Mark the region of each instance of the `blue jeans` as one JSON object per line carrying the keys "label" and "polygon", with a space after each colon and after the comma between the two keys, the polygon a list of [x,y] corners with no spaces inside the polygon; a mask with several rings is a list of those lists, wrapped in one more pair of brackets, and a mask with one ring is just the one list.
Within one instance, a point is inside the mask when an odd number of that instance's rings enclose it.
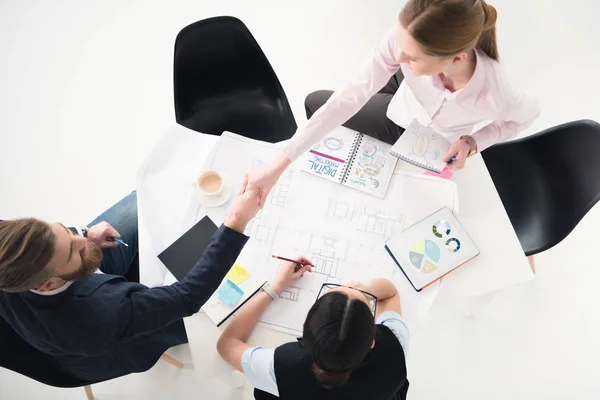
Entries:
{"label": "blue jeans", "polygon": [[129,247],[121,245],[114,248],[108,248],[102,249],[103,257],[100,270],[107,274],[126,276],[130,280],[135,280],[139,280],[138,242],[137,192],[133,191],[128,195],[103,213],[87,226],[90,227],[104,221],[108,222],[111,225],[120,233],[121,239],[129,245]]}

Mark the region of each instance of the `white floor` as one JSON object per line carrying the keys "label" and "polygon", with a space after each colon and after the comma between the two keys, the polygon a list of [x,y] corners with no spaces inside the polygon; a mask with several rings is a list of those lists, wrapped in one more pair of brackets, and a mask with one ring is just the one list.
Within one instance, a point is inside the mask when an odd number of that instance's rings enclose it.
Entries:
{"label": "white floor", "polygon": [[[393,25],[404,1],[380,0],[306,0],[299,2],[268,0],[191,1],[110,0],[96,1],[59,0],[55,1],[0,1],[0,110],[0,147],[1,217],[33,216],[81,225],[134,188],[136,168],[160,135],[173,123],[172,76],[173,42],[178,31],[191,22],[215,15],[235,15],[248,25],[277,72],[299,122],[304,120],[303,99],[308,92],[321,88],[336,88],[352,75],[375,42]],[[414,338],[409,358],[410,399],[600,399],[599,336],[600,273],[597,250],[600,209],[597,205],[563,243],[538,257],[538,278],[531,284],[510,288],[468,304],[458,304],[443,313],[431,313],[425,332]],[[595,0],[558,1],[542,0],[489,0],[499,11],[500,52],[510,76],[539,100],[544,113],[526,135],[561,122],[582,118],[600,119],[600,80],[596,77],[600,66],[598,4]],[[93,386],[98,399],[215,398],[204,388],[195,386],[190,371],[178,371],[161,362],[150,371]],[[0,373],[0,399],[61,398],[84,399],[83,389],[64,390],[47,387],[2,369]],[[439,359],[436,355],[441,347],[451,347],[456,357]],[[461,319],[460,330],[449,330],[448,319]]]}

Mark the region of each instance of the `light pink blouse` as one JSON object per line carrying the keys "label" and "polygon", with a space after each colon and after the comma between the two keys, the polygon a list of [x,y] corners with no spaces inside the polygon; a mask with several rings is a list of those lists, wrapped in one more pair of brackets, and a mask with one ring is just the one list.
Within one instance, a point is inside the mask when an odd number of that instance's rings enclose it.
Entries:
{"label": "light pink blouse", "polygon": [[[465,87],[453,93],[445,88],[439,76],[414,76],[407,65],[396,62],[401,51],[397,43],[397,27],[393,28],[374,50],[372,55],[356,78],[340,90],[336,91],[331,97],[294,136],[283,149],[287,157],[293,161],[327,134],[345,122],[362,108],[365,103],[387,83],[391,76],[401,68],[405,78],[388,106],[387,116],[399,126],[406,127],[415,117],[423,126],[429,126],[452,142],[464,135],[473,134],[480,152],[493,144],[513,138],[521,131],[529,126],[538,116],[540,111],[537,102],[512,85],[504,73],[501,65],[479,50],[475,51],[477,59],[474,74]],[[492,121],[489,125],[473,133],[474,126],[484,121]]]}

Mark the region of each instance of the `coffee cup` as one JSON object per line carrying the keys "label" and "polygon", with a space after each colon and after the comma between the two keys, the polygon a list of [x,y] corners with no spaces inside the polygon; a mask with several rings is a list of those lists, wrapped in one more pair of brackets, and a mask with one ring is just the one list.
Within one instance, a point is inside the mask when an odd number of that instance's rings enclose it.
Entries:
{"label": "coffee cup", "polygon": [[222,175],[218,171],[212,170],[208,170],[201,173],[197,180],[196,185],[200,191],[204,196],[211,197],[217,197],[222,193],[224,185],[224,180]]}

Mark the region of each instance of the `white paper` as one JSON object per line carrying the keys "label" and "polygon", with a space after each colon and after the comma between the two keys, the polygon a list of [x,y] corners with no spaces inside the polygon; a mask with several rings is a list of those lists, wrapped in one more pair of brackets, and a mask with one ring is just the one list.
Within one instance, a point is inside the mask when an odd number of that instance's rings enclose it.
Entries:
{"label": "white paper", "polygon": [[406,216],[404,228],[411,226],[436,211],[444,207],[448,207],[456,217],[459,215],[459,206],[457,186],[453,181],[423,174],[403,173],[395,175],[397,185],[393,189],[401,193],[395,193],[399,207]]}
{"label": "white paper", "polygon": [[177,211],[186,209],[193,194],[197,190],[192,186],[202,166],[202,161],[207,157],[218,137],[200,134],[175,123],[159,140],[138,171],[137,184],[140,261],[140,281],[148,286],[160,286],[174,281],[172,275],[156,256],[181,236],[184,213]]}
{"label": "white paper", "polygon": [[[418,220],[444,206],[457,209],[455,186],[443,180],[417,176],[396,174],[392,177],[388,194],[383,200],[352,189],[299,171],[297,163],[289,167],[273,189],[264,208],[249,224],[246,233],[251,237],[240,256],[242,265],[252,274],[264,274],[269,280],[276,275],[280,262],[272,258],[273,254],[285,257],[293,257],[302,254],[313,260],[316,267],[312,274],[308,274],[271,306],[260,320],[269,327],[289,333],[301,334],[301,327],[307,312],[316,299],[323,282],[345,283],[354,280],[363,281],[383,276],[393,281],[400,292],[403,314],[411,330],[418,326],[433,303],[441,285],[437,284],[420,293],[416,293],[384,249],[385,241],[403,230],[408,220]],[[278,151],[277,145],[251,140],[229,133],[224,133],[210,158],[204,167],[219,170],[226,178],[226,184],[232,188],[238,188],[246,172],[274,158]],[[185,224],[190,227],[205,215],[200,199],[195,195],[190,203]],[[205,211],[217,223],[223,220],[232,200],[222,206]],[[433,194],[434,200],[418,201],[418,199]],[[406,196],[418,197],[414,200],[403,201]]]}

